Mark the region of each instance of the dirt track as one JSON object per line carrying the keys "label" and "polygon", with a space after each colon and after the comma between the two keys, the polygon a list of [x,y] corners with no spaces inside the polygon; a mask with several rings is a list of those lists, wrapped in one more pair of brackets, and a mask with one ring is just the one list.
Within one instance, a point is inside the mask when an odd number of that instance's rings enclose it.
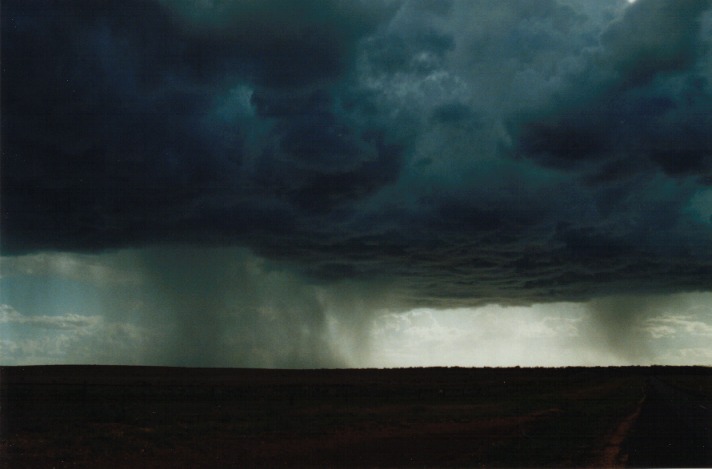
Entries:
{"label": "dirt track", "polygon": [[712,405],[707,399],[679,389],[656,377],[648,378],[645,402],[628,438],[623,447],[628,467],[712,467]]}

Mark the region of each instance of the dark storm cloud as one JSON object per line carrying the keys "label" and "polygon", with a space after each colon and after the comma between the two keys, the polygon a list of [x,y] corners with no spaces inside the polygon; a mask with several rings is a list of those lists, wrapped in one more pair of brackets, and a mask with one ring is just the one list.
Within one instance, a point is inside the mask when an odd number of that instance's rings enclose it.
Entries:
{"label": "dark storm cloud", "polygon": [[387,281],[406,301],[421,304],[527,303],[618,294],[708,289],[712,284],[711,221],[691,201],[704,199],[712,178],[712,71],[710,2],[641,0],[635,3],[567,1],[445,2],[191,2],[157,2],[3,2],[2,245],[7,254],[44,250],[97,250],[175,242],[243,245],[264,257],[285,262],[317,283],[346,278]]}
{"label": "dark storm cloud", "polygon": [[[211,19],[183,16],[202,8],[190,1],[166,8],[152,2],[8,2],[3,5],[3,191],[12,195],[3,199],[4,248],[11,251],[41,248],[92,249],[162,240],[170,232],[191,235],[204,203],[237,204],[263,190],[278,198],[331,190],[327,198],[347,197],[380,183],[368,181],[374,169],[348,160],[370,144],[348,133],[343,123],[319,103],[294,104],[305,91],[299,87],[325,84],[346,70],[355,38],[373,22],[372,15],[358,15],[360,8],[303,2],[285,9],[286,2],[243,2]],[[293,123],[285,115],[265,137],[281,139],[281,146],[294,159],[245,169],[243,163],[246,135],[261,125],[260,118],[272,118],[291,102],[299,116]],[[272,103],[263,104],[258,93],[253,96],[257,117],[215,115],[215,108],[234,85],[266,87]],[[334,151],[342,154],[343,168],[335,167],[319,155]],[[335,171],[344,183],[332,189],[321,177]],[[278,159],[274,148],[260,148],[263,160]],[[279,87],[296,87],[296,97],[284,91],[278,99]],[[313,168],[300,168],[299,161],[314,160]],[[388,157],[368,148],[374,160]],[[274,173],[275,181],[265,180],[264,172]],[[321,126],[329,126],[324,137],[316,130]],[[318,14],[319,20],[310,20],[309,13]],[[392,169],[380,179],[392,178]],[[288,14],[297,8],[300,17]],[[329,90],[321,92],[328,102]]]}
{"label": "dark storm cloud", "polygon": [[703,64],[710,47],[709,38],[704,36],[701,27],[704,12],[711,6],[709,0],[670,2],[662,0],[650,0],[633,4],[620,19],[613,22],[601,35],[601,49],[592,53],[587,66],[576,79],[578,84],[558,97],[559,104],[547,115],[523,123],[520,136],[521,151],[545,164],[561,168],[578,168],[592,181],[605,181],[636,173],[660,169],[672,176],[695,176],[704,182],[712,172],[712,140],[709,135],[711,102],[709,75]]}
{"label": "dark storm cloud", "polygon": [[604,56],[616,70],[623,85],[633,86],[645,84],[661,73],[687,70],[693,65],[699,54],[699,17],[710,5],[709,0],[688,0],[681,2],[672,2],[661,0],[648,0],[640,4],[631,6],[621,20],[613,23],[602,35],[601,40],[605,49]]}
{"label": "dark storm cloud", "polygon": [[[287,0],[270,0],[266,1],[248,0],[232,2],[196,2],[192,0],[158,0],[166,8],[178,27],[202,48],[211,49],[218,59],[225,59],[221,51],[226,51],[227,55],[248,61],[260,84],[278,87],[318,83],[324,80],[337,77],[349,67],[357,39],[370,30],[385,15],[390,13],[391,7],[368,1],[348,2],[337,1],[307,0],[295,3]],[[197,56],[190,59],[201,60],[201,51],[196,51]]]}
{"label": "dark storm cloud", "polygon": [[336,208],[346,203],[363,197],[396,178],[400,165],[400,145],[387,142],[379,128],[353,128],[347,120],[337,115],[335,99],[326,90],[306,90],[300,93],[268,90],[255,90],[250,101],[260,117],[273,119],[275,124],[266,136],[267,140],[279,143],[268,148],[261,154],[258,168],[254,175],[256,179],[268,186],[279,198],[289,200],[305,211],[322,211]]}

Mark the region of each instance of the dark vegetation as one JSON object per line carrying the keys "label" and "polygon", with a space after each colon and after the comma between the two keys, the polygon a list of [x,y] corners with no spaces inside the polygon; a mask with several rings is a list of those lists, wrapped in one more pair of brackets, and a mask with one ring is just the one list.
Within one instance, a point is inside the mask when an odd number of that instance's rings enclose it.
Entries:
{"label": "dark vegetation", "polygon": [[[364,466],[410,467],[415,466],[598,466],[619,423],[635,412],[654,379],[687,394],[696,402],[711,398],[712,369],[701,367],[537,368],[438,368],[311,370],[214,369],[105,366],[38,366],[0,368],[0,467],[71,467]],[[646,451],[640,444],[627,442],[622,450],[640,455]],[[675,465],[675,455],[668,455],[667,465]],[[638,440],[645,433],[633,428]]]}

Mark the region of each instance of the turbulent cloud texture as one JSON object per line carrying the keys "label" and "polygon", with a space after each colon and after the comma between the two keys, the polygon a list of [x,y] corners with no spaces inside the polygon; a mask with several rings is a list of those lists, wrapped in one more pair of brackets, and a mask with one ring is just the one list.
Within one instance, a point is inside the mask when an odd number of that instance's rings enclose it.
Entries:
{"label": "turbulent cloud texture", "polygon": [[[403,304],[440,306],[580,300],[607,295],[709,290],[712,285],[712,9],[708,0],[576,1],[287,1],[195,2],[182,0],[75,2],[9,0],[2,3],[2,249],[5,256],[56,250],[85,252],[173,243],[242,246],[265,258],[283,262],[314,285],[347,280],[377,279],[400,293]],[[208,275],[220,286],[226,279],[216,271]],[[156,279],[181,285],[184,277]],[[186,315],[193,306],[188,299],[181,303]],[[218,287],[206,281],[207,293]]]}

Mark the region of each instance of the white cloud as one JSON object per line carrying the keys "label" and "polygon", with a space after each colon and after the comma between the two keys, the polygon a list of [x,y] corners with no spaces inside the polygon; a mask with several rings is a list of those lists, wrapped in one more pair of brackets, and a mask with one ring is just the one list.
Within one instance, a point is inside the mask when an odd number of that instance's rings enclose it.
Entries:
{"label": "white cloud", "polygon": [[6,277],[19,275],[36,276],[51,276],[87,282],[99,285],[121,283],[136,283],[141,280],[128,268],[123,268],[121,264],[131,260],[132,252],[127,250],[115,255],[95,255],[55,252],[46,252],[27,255],[7,257],[0,257],[2,265],[2,276]]}
{"label": "white cloud", "polygon": [[712,324],[703,321],[697,318],[685,315],[672,315],[648,319],[644,324],[643,329],[647,331],[653,338],[659,338],[668,336],[681,335],[697,336],[712,337]]}
{"label": "white cloud", "polygon": [[644,328],[652,338],[657,339],[670,336],[674,336],[676,332],[676,329],[670,326],[662,325],[648,324]]}
{"label": "white cloud", "polygon": [[560,303],[551,305],[536,305],[532,307],[505,307],[492,305],[474,309],[470,308],[439,310],[421,308],[402,313],[388,313],[374,319],[371,338],[373,366],[512,366],[516,365],[533,366],[555,366],[576,363],[596,363],[592,358],[577,354],[572,347],[580,333],[581,314],[577,305]]}
{"label": "white cloud", "polygon": [[22,314],[9,305],[5,304],[0,304],[0,324],[11,324],[50,329],[75,329],[92,327],[101,322],[101,317],[97,316],[88,316],[71,313],[53,316],[48,315],[30,316]]}
{"label": "white cloud", "polygon": [[635,314],[629,325],[625,320],[617,327],[628,328],[623,339],[632,347],[638,347],[638,352],[627,355],[612,347],[606,331],[599,327],[585,304],[571,303],[536,304],[530,307],[508,307],[492,305],[477,308],[444,310],[419,309],[401,313],[392,312],[375,318],[371,337],[373,366],[540,366],[658,364],[709,364],[712,360],[712,347],[706,344],[712,336],[712,318],[709,307],[712,296],[707,293],[688,293],[661,297],[630,299],[630,306],[641,310],[620,310],[618,314]]}
{"label": "white cloud", "polygon": [[688,365],[701,365],[708,366],[712,361],[712,348],[708,347],[687,347],[668,351],[660,357],[659,363],[664,364],[677,365],[681,363]]}
{"label": "white cloud", "polygon": [[[0,325],[5,325],[0,341],[0,365],[63,364],[72,363],[117,364],[141,364],[152,343],[154,347],[161,337],[159,330],[153,331],[128,323],[109,322],[99,316],[86,316],[75,314],[30,316],[22,314],[9,305],[3,303],[0,307]],[[29,332],[20,330],[15,327],[30,328]]]}

